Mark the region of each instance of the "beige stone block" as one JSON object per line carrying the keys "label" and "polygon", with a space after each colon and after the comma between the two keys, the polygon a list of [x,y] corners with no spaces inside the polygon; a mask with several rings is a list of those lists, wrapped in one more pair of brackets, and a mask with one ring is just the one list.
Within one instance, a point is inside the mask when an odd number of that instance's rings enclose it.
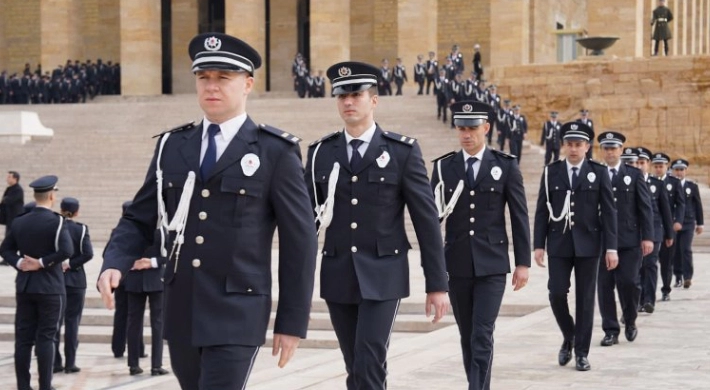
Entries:
{"label": "beige stone block", "polygon": [[641,108],[639,111],[639,127],[646,129],[653,129],[654,131],[657,129],[658,119],[658,111],[656,110],[645,108]]}
{"label": "beige stone block", "polygon": [[264,63],[266,48],[265,4],[263,0],[243,0],[239,1],[225,1],[225,33],[240,38],[252,46],[262,57],[262,67],[255,72],[254,79],[254,92],[261,92],[265,91],[266,83],[266,74],[265,67],[268,65]]}
{"label": "beige stone block", "polygon": [[638,81],[633,81],[629,82],[619,82],[613,83],[613,87],[615,95],[633,95],[640,94],[641,92],[640,86]]}
{"label": "beige stone block", "polygon": [[21,72],[24,68],[25,63],[29,62],[33,66],[41,61],[41,23],[37,23],[37,16],[40,12],[40,0],[28,0],[26,1],[5,1],[0,12],[0,27],[5,43],[0,48],[3,53],[4,61],[0,63],[3,69],[7,69],[8,73]]}
{"label": "beige stone block", "polygon": [[[404,64],[407,68],[407,73],[411,81],[414,78],[413,67],[416,62],[417,55],[422,54],[424,62],[428,57],[427,52],[436,46],[437,38],[436,34],[437,12],[437,0],[397,0],[397,56],[402,58]],[[427,13],[422,11],[427,9]]]}
{"label": "beige stone block", "polygon": [[657,81],[649,78],[644,78],[639,81],[641,93],[648,94],[656,93],[660,92],[660,82]]}
{"label": "beige stone block", "polygon": [[688,124],[699,129],[703,125],[702,118],[703,120],[702,113],[703,109],[696,105],[687,107],[688,111]]}
{"label": "beige stone block", "polygon": [[668,120],[676,126],[681,127],[686,127],[689,123],[689,112],[688,108],[684,107],[670,107],[668,110]]}
{"label": "beige stone block", "polygon": [[445,63],[443,58],[450,53],[452,44],[458,43],[464,56],[466,69],[471,69],[473,47],[476,43],[480,44],[485,77],[488,78],[488,68],[491,64],[498,65],[492,58],[493,53],[497,51],[501,43],[491,39],[493,25],[492,22],[491,1],[468,1],[463,3],[459,0],[437,0],[437,53],[440,63]]}
{"label": "beige stone block", "polygon": [[693,61],[683,57],[655,57],[647,62],[649,65],[648,70],[651,72],[660,72],[665,74],[669,74],[669,72],[687,71],[693,69]]}
{"label": "beige stone block", "polygon": [[[291,66],[298,49],[298,34],[296,33],[298,26],[298,1],[293,0],[279,2],[279,7],[270,6],[270,65],[271,69],[270,76],[270,91],[293,91],[293,81],[291,73]],[[307,64],[312,72],[316,72],[320,70]]]}
{"label": "beige stone block", "polygon": [[634,75],[646,72],[648,69],[648,65],[649,61],[645,59],[622,59],[610,63],[610,71],[616,74],[630,73]]}
{"label": "beige stone block", "polygon": [[653,109],[666,108],[667,106],[667,100],[668,96],[664,97],[662,96],[652,96],[654,97],[649,97],[648,102],[648,106]]}
{"label": "beige stone block", "polygon": [[[634,109],[616,108],[612,108],[603,112],[601,117],[604,125],[607,127],[620,130],[634,128],[638,126],[638,111]],[[601,129],[595,129],[598,131]]]}
{"label": "beige stone block", "polygon": [[600,95],[602,92],[602,83],[600,79],[596,78],[592,79],[590,79],[585,82],[585,89],[586,91],[589,96],[593,96]]}
{"label": "beige stone block", "polygon": [[173,91],[174,94],[187,93],[195,93],[195,78],[191,71],[192,67],[192,62],[189,57],[188,52],[188,45],[192,38],[197,34],[198,18],[198,12],[197,3],[193,0],[172,0],[171,9],[171,27],[172,35],[171,39]]}
{"label": "beige stone block", "polygon": [[146,0],[138,2],[131,0],[120,0],[121,32],[121,86],[122,94],[127,96],[158,95],[162,94],[162,70],[160,17],[160,0]]}
{"label": "beige stone block", "polygon": [[324,0],[312,0],[310,6],[310,38],[311,46],[310,50],[311,58],[311,67],[318,69],[326,69],[331,65],[341,61],[350,60],[351,24],[343,22],[343,15],[349,14],[351,8],[349,0],[336,1]]}

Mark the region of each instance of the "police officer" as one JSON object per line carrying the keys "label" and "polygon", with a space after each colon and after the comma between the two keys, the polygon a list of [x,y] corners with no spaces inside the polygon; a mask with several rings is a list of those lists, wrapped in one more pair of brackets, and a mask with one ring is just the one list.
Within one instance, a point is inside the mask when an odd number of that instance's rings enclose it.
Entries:
{"label": "police officer", "polygon": [[437,198],[442,202],[439,206],[440,218],[446,218],[445,255],[452,306],[461,337],[464,367],[471,390],[490,389],[493,349],[493,332],[505,289],[506,275],[510,270],[505,217],[506,203],[510,214],[515,264],[512,283],[516,292],[527,284],[530,261],[530,230],[523,179],[515,157],[486,147],[485,142],[486,132],[490,131],[489,115],[493,115],[490,105],[473,101],[462,101],[454,105],[454,119],[462,151],[449,153],[435,160],[431,183]]}
{"label": "police officer", "polygon": [[658,281],[658,259],[661,246],[672,247],[674,235],[670,201],[664,183],[659,179],[649,175],[651,157],[653,154],[650,150],[644,147],[639,147],[635,149],[638,156],[638,161],[636,166],[641,170],[647,183],[652,200],[654,237],[653,235],[654,248],[652,252],[643,258],[641,273],[641,287],[642,289],[640,302],[641,306],[640,311],[651,313],[655,310],[657,281]]}
{"label": "police officer", "polygon": [[30,390],[30,365],[33,345],[37,358],[40,390],[54,389],[51,385],[54,354],[54,339],[58,330],[58,324],[65,306],[65,284],[61,263],[73,255],[73,245],[63,217],[51,211],[55,201],[55,192],[58,179],[56,176],[44,176],[30,183],[30,187],[34,189],[35,207],[30,212],[20,215],[14,220],[12,228],[0,246],[0,256],[18,270],[16,281],[15,348],[14,359],[17,388],[21,390]]}
{"label": "police officer", "polygon": [[451,52],[448,57],[451,61],[455,69],[455,73],[464,73],[464,64],[463,55],[460,51],[460,48],[458,44],[453,44]]}
{"label": "police officer", "polygon": [[203,33],[193,38],[189,46],[199,103],[205,118],[198,126],[191,123],[162,134],[145,181],[116,227],[106,250],[99,286],[105,305],[112,307],[111,291],[153,242],[153,232],[157,228],[170,233],[160,253],[168,257],[165,275],[164,337],[168,340],[172,367],[183,389],[231,389],[244,387],[259,346],[264,344],[271,308],[271,249],[274,230],[279,229],[279,299],[274,327],[273,354],[282,353],[278,365],[283,367],[293,355],[300,339],[306,336],[314,279],[316,242],[314,222],[305,184],[297,137],[267,125],[256,125],[245,112],[246,98],[253,88],[255,70],[261,66],[261,58],[257,51],[241,40],[222,33]]}
{"label": "police officer", "polygon": [[670,9],[666,5],[666,0],[658,0],[658,7],[654,10],[652,15],[651,26],[655,26],[653,30],[652,38],[655,42],[653,49],[653,56],[657,56],[660,42],[663,41],[665,55],[668,56],[668,40],[672,38],[671,31],[668,24],[673,20],[673,15]]}
{"label": "police officer", "polygon": [[673,273],[673,261],[677,240],[675,236],[682,228],[685,215],[685,196],[679,179],[673,176],[668,174],[670,159],[668,155],[662,152],[657,152],[653,154],[652,164],[653,172],[658,179],[663,181],[671,206],[671,210],[673,221],[674,240],[671,246],[661,246],[659,253],[660,272],[662,285],[662,301],[670,301],[671,286]]}
{"label": "police officer", "polygon": [[332,133],[311,144],[309,148],[306,175],[312,202],[316,205],[320,233],[325,234],[320,275],[321,297],[327,302],[331,320],[345,361],[348,389],[384,389],[386,385],[386,355],[393,323],[401,299],[409,296],[409,272],[408,251],[410,247],[404,226],[404,208],[406,204],[420,243],[421,261],[426,281],[426,312],[429,317],[431,305],[435,307],[435,323],[445,314],[448,308],[447,279],[437,212],[419,147],[415,139],[383,130],[374,122],[374,110],[379,102],[376,87],[379,74],[378,69],[368,64],[356,62],[341,62],[331,66],[327,72],[345,130]]}
{"label": "police officer", "polygon": [[[535,259],[538,265],[544,267],[544,254],[546,246],[549,253],[549,278],[548,285],[551,308],[564,337],[564,341],[558,355],[558,363],[563,366],[571,360],[573,347],[576,355],[576,370],[586,371],[591,368],[587,357],[589,352],[593,327],[596,278],[600,254],[605,253],[604,264],[609,269],[613,269],[618,265],[617,248],[617,221],[611,184],[606,167],[585,157],[595,132],[589,127],[581,123],[569,122],[562,126],[561,131],[567,159],[555,161],[546,167],[543,174],[536,208],[534,236]],[[570,278],[573,268],[575,276],[576,298],[576,315],[574,320],[570,315],[567,297],[570,286]]]}
{"label": "police officer", "polygon": [[[435,52],[432,51],[428,52],[429,58],[426,62],[426,69],[427,74],[426,79],[426,94],[429,95],[430,88],[431,84],[435,81],[439,74],[439,68],[438,61],[435,57]],[[434,94],[436,94],[436,88],[435,86]]]}
{"label": "police officer", "polygon": [[449,81],[446,77],[446,71],[442,68],[439,72],[439,77],[435,80],[434,93],[437,99],[437,119],[442,119],[443,123],[447,123],[447,114],[449,101],[451,93],[449,85]]}
{"label": "police officer", "polygon": [[479,43],[474,45],[473,67],[473,71],[475,72],[477,80],[479,80],[480,81],[483,77],[484,70],[482,64],[482,59],[480,51],[480,47]]}
{"label": "police officer", "polygon": [[620,328],[616,307],[614,288],[618,291],[620,305],[622,310],[625,327],[625,337],[630,342],[634,341],[638,333],[636,324],[637,310],[640,298],[640,270],[643,257],[649,255],[653,250],[654,245],[653,212],[651,197],[642,172],[637,168],[621,163],[620,157],[624,150],[623,145],[626,139],[623,134],[611,131],[601,133],[597,138],[601,149],[603,159],[607,166],[606,175],[610,178],[617,211],[617,242],[619,266],[609,271],[606,266],[600,263],[598,279],[598,296],[602,325],[605,335],[601,342],[601,346],[611,346],[618,343]]}
{"label": "police officer", "polygon": [[[78,332],[83,310],[87,285],[84,264],[93,259],[93,249],[87,225],[73,221],[79,214],[79,202],[76,198],[66,197],[60,202],[61,214],[65,219],[65,224],[72,241],[74,255],[69,259],[63,261],[62,266],[64,273],[64,280],[66,288],[66,304],[55,340],[54,372],[63,371],[68,374],[80,372],[80,368],[76,366],[76,352],[78,348]],[[62,358],[59,347],[59,336],[61,332],[62,321],[65,325],[64,343],[65,365],[62,365]]]}
{"label": "police officer", "polygon": [[677,234],[677,246],[675,255],[674,270],[677,280],[682,280],[682,284],[683,288],[687,289],[692,285],[693,269],[693,262],[692,243],[694,234],[700,235],[703,231],[704,220],[703,211],[698,185],[686,178],[687,173],[687,169],[690,164],[686,159],[675,159],[671,165],[674,175],[679,179],[685,200],[685,215],[682,227]]}
{"label": "police officer", "polygon": [[15,217],[23,212],[24,196],[24,192],[22,187],[19,183],[20,179],[20,174],[15,171],[8,171],[6,179],[7,186],[0,202],[0,224],[6,225],[5,234],[6,237]]}
{"label": "police officer", "polygon": [[[486,95],[487,99],[487,103],[491,106],[494,112],[499,112],[501,105],[501,97],[497,93],[497,87],[495,84],[491,84],[488,89],[489,93]],[[487,140],[489,147],[492,143],[492,132],[487,133]],[[512,127],[512,122],[511,125]]]}
{"label": "police officer", "polygon": [[422,62],[424,57],[420,54],[421,55],[417,55],[417,62],[414,66],[414,73],[415,81],[419,87],[417,95],[422,95],[425,81],[427,77],[427,73],[426,64]]}
{"label": "police officer", "polygon": [[[593,122],[589,116],[589,111],[586,109],[581,109],[580,112],[580,118],[576,121],[583,124],[584,124],[593,130],[594,126]],[[593,158],[593,155],[594,139],[590,140],[590,147],[588,151],[587,152],[586,158],[591,159]]]}
{"label": "police officer", "polygon": [[402,85],[408,81],[405,67],[402,63],[401,58],[397,58],[397,63],[393,71],[393,75],[395,84],[397,89],[395,95],[402,95]]}
{"label": "police officer", "polygon": [[504,151],[505,142],[510,136],[510,129],[512,124],[512,120],[513,114],[510,104],[511,103],[510,99],[504,99],[503,106],[497,112],[496,119],[496,127],[498,135],[497,143],[500,151]]}
{"label": "police officer", "polygon": [[451,112],[451,119],[450,126],[453,130],[454,126],[453,115],[453,105],[457,102],[464,100],[465,84],[462,78],[461,73],[457,73],[454,79],[450,81],[448,86],[449,94],[448,98],[449,100],[448,105]]}
{"label": "police officer", "polygon": [[558,112],[556,111],[550,111],[550,119],[543,124],[540,145],[545,147],[545,165],[558,160],[559,158],[561,142],[560,131],[561,126],[559,122],[557,122]]}
{"label": "police officer", "polygon": [[510,128],[510,136],[509,147],[512,155],[516,156],[519,163],[521,159],[523,142],[523,141],[527,136],[528,127],[526,117],[520,114],[521,106],[516,104],[513,109],[513,114],[510,120],[511,125]]}
{"label": "police officer", "polygon": [[381,64],[380,72],[380,76],[378,80],[378,93],[381,95],[392,95],[391,83],[393,76],[391,69],[389,69],[389,63],[387,59],[383,59]]}

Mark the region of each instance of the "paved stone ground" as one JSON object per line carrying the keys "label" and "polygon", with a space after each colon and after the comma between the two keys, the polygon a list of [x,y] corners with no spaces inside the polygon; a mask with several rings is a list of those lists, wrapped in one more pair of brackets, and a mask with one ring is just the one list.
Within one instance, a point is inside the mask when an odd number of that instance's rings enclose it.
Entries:
{"label": "paved stone ground", "polygon": [[[556,358],[561,339],[556,323],[547,305],[546,270],[533,266],[529,285],[522,291],[514,292],[508,287],[503,304],[540,305],[545,308],[518,318],[501,318],[497,325],[492,388],[497,390],[628,389],[710,389],[710,322],[704,312],[708,310],[710,298],[710,254],[698,253],[695,257],[696,272],[695,283],[689,290],[673,290],[671,302],[659,302],[655,314],[641,314],[638,320],[639,338],[632,344],[622,338],[619,345],[607,348],[597,345],[602,336],[598,315],[589,359],[592,365],[591,372],[576,372],[572,366],[558,367]],[[389,389],[466,389],[465,375],[462,369],[457,330],[452,326],[434,332],[393,341],[389,354]],[[260,352],[249,383],[249,389],[300,389],[321,390],[344,389],[345,374],[339,350],[299,350],[294,360],[284,369],[277,368],[268,348]],[[106,344],[81,344],[77,364],[83,371],[75,375],[56,374],[54,384],[58,390],[140,389],[163,390],[179,389],[173,374],[163,377],[129,376],[125,359],[115,359]],[[0,347],[0,389],[15,389],[12,342],[1,342]],[[418,252],[412,252],[413,302],[423,302],[421,271],[418,266]],[[3,267],[0,271],[0,296],[13,295],[14,270]],[[100,265],[100,258],[89,263],[89,279],[94,280]],[[165,366],[170,370],[166,347]],[[89,296],[97,295],[95,290],[89,289]],[[144,369],[150,362],[143,360]]]}

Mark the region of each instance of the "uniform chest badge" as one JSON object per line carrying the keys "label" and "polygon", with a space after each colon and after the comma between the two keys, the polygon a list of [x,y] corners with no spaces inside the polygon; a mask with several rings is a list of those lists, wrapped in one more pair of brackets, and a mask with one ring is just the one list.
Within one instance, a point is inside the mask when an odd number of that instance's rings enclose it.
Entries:
{"label": "uniform chest badge", "polygon": [[658,188],[654,185],[652,185],[649,187],[652,193],[656,193],[657,189]]}
{"label": "uniform chest badge", "polygon": [[627,186],[631,184],[631,180],[630,176],[624,176],[623,181]]}
{"label": "uniform chest badge", "polygon": [[560,125],[558,123],[556,126],[557,131],[558,130],[560,129]]}
{"label": "uniform chest badge", "polygon": [[587,178],[590,183],[594,183],[594,182],[596,179],[596,174],[593,172],[589,172],[587,176]]}
{"label": "uniform chest badge", "polygon": [[252,153],[247,153],[241,160],[241,166],[244,174],[249,177],[254,175],[254,174],[260,166],[260,160],[258,156]]}
{"label": "uniform chest badge", "polygon": [[666,186],[667,191],[672,191],[672,184],[668,183]]}
{"label": "uniform chest badge", "polygon": [[492,176],[494,180],[498,181],[500,178],[502,174],[502,170],[500,167],[496,166],[491,169],[491,176]]}
{"label": "uniform chest badge", "polygon": [[387,151],[383,151],[383,153],[378,157],[376,161],[377,165],[381,168],[383,168],[387,166],[391,159],[390,155]]}
{"label": "uniform chest badge", "polygon": [[686,188],[685,191],[687,195],[690,195],[691,194],[691,190],[690,188]]}

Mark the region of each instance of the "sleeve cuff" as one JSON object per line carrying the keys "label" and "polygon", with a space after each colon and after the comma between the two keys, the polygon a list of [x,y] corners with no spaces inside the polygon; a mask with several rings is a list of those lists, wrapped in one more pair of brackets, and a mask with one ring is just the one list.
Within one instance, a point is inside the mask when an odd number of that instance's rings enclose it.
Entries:
{"label": "sleeve cuff", "polygon": [[45,266],[43,262],[43,259],[41,258],[38,260],[41,267],[41,268],[45,268]]}
{"label": "sleeve cuff", "polygon": [[151,267],[154,268],[158,268],[159,266],[157,260],[157,258],[153,257],[150,259],[151,263]]}
{"label": "sleeve cuff", "polygon": [[615,249],[608,249],[607,248],[606,253],[617,253],[619,252]]}

